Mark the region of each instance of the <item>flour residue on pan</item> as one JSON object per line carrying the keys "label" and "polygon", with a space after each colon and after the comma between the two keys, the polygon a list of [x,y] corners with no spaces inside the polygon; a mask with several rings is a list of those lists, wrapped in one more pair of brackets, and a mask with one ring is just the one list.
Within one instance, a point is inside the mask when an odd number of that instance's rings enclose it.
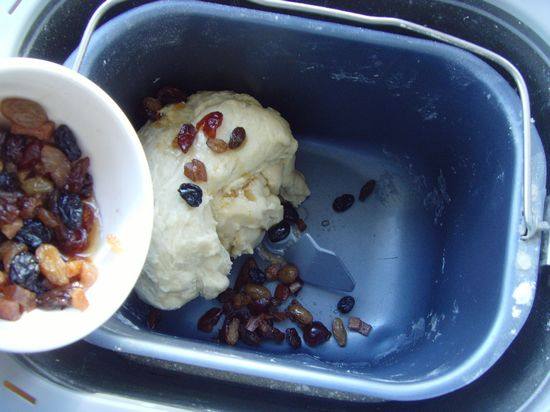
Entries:
{"label": "flour residue on pan", "polygon": [[423,201],[424,207],[428,210],[433,210],[434,214],[434,218],[433,223],[436,225],[443,226],[442,218],[444,214],[447,205],[451,203],[451,198],[447,191],[447,187],[445,179],[442,171],[440,168],[439,174],[437,178],[436,184],[432,190],[426,195]]}

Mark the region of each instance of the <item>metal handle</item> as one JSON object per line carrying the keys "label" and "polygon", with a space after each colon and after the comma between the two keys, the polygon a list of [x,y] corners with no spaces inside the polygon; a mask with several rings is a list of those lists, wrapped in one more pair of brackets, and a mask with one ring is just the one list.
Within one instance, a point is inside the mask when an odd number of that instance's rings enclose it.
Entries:
{"label": "metal handle", "polygon": [[[395,27],[407,30],[466,50],[493,62],[497,64],[509,73],[515,81],[521,101],[522,109],[523,137],[523,204],[524,230],[520,237],[524,240],[529,239],[541,231],[550,229],[550,224],[545,221],[537,221],[532,211],[531,182],[531,119],[529,93],[525,82],[520,72],[510,61],[496,53],[481,46],[437,30],[433,29],[399,18],[371,16],[324,7],[281,0],[246,0],[252,3],[269,8],[299,12],[320,16],[329,17],[360,23],[365,25]],[[113,6],[127,0],[106,0],[93,14],[83,34],[73,66],[74,71],[78,71],[87,48],[92,34],[98,22],[105,12]]]}

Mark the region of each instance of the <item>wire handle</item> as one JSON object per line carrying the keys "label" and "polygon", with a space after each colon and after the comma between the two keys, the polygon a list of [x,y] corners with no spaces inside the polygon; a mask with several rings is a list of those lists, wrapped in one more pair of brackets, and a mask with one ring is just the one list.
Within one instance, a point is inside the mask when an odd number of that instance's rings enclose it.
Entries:
{"label": "wire handle", "polygon": [[[269,8],[299,12],[320,16],[329,17],[360,23],[365,25],[395,27],[407,30],[466,50],[493,62],[508,72],[515,81],[521,101],[522,109],[523,139],[523,207],[524,229],[520,239],[526,240],[531,238],[541,231],[546,231],[550,229],[550,223],[543,221],[538,221],[532,212],[531,178],[531,116],[529,94],[526,84],[520,72],[509,60],[490,50],[470,42],[437,30],[433,29],[399,18],[371,16],[319,6],[282,0],[247,0],[248,2]],[[83,34],[72,69],[78,72],[85,54],[92,34],[101,17],[113,6],[127,0],[105,0],[93,14]]]}

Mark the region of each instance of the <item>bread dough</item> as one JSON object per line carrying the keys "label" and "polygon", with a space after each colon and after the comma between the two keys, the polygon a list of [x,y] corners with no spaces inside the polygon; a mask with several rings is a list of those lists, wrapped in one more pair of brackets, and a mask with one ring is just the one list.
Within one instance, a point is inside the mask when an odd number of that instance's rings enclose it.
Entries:
{"label": "bread dough", "polygon": [[[298,144],[291,133],[289,125],[278,112],[270,108],[264,108],[252,96],[230,92],[201,92],[191,96],[186,103],[179,103],[162,108],[162,119],[144,125],[138,133],[143,143],[153,180],[155,207],[153,235],[145,267],[136,286],[137,293],[143,300],[160,309],[177,309],[200,294],[208,299],[214,298],[229,286],[227,275],[231,268],[230,256],[236,257],[244,253],[252,253],[268,228],[282,219],[283,211],[278,194],[298,206],[310,193],[303,176],[294,168],[295,156]],[[200,130],[188,154],[173,146],[172,142],[182,124],[187,123],[195,125],[206,115],[217,110],[223,114],[223,124],[217,129],[216,138],[228,141],[234,127],[244,127],[247,137],[238,149],[216,153],[207,147],[205,135]],[[199,207],[191,208],[180,196],[177,190],[181,184],[190,181],[183,173],[184,164],[198,158],[206,166],[208,181],[196,183],[203,189],[203,201]]]}

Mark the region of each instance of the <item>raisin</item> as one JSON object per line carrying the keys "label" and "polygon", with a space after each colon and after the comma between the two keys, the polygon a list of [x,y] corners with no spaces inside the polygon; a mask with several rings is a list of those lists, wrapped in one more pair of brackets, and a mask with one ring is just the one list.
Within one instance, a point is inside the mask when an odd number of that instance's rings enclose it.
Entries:
{"label": "raisin", "polygon": [[91,174],[87,173],[84,179],[84,183],[81,191],[80,194],[83,198],[88,198],[92,196],[93,192],[93,178]]}
{"label": "raisin", "polygon": [[180,129],[174,141],[177,147],[181,149],[183,153],[187,153],[191,147],[196,137],[197,131],[193,125],[189,124],[183,124]]}
{"label": "raisin", "polygon": [[253,257],[249,257],[244,263],[241,268],[238,276],[235,282],[234,287],[235,290],[238,291],[249,281],[249,274],[252,269],[257,267],[257,264]]}
{"label": "raisin", "polygon": [[278,273],[278,279],[283,283],[287,285],[289,285],[296,281],[297,277],[298,279],[299,272],[297,267],[291,264],[287,264],[280,269]]}
{"label": "raisin", "polygon": [[19,98],[7,98],[2,101],[1,106],[1,113],[11,122],[25,127],[36,128],[45,123],[48,119],[45,111],[41,105],[31,100]]}
{"label": "raisin", "polygon": [[15,321],[21,318],[21,312],[19,303],[9,300],[0,297],[0,319],[11,321]]}
{"label": "raisin", "polygon": [[323,343],[329,340],[331,336],[330,332],[321,322],[315,321],[305,327],[303,331],[303,338],[307,345],[313,347]]}
{"label": "raisin", "polygon": [[277,285],[277,286],[274,294],[275,298],[281,301],[285,301],[290,296],[290,292],[289,288],[285,285],[281,284]]}
{"label": "raisin", "polygon": [[271,312],[270,314],[275,322],[281,322],[287,319],[288,317],[287,313],[286,312],[274,311],[275,312]]}
{"label": "raisin", "polygon": [[228,146],[226,142],[220,139],[214,138],[208,138],[206,142],[207,145],[213,152],[218,153],[223,153],[227,151],[228,150]]}
{"label": "raisin", "polygon": [[262,298],[268,299],[271,298],[271,292],[265,287],[264,286],[252,283],[247,283],[244,287],[244,292],[254,300],[258,300]]}
{"label": "raisin", "polygon": [[237,127],[232,131],[228,145],[230,149],[236,149],[241,146],[244,141],[246,137],[246,132],[244,128],[242,127]]}
{"label": "raisin", "polygon": [[335,339],[340,347],[342,347],[346,346],[347,340],[347,333],[342,320],[342,319],[338,318],[338,317],[333,320],[332,328],[332,332],[334,336]]}
{"label": "raisin", "polygon": [[304,232],[307,228],[307,226],[305,222],[301,219],[298,219],[297,223],[296,221],[296,226],[300,232]]}
{"label": "raisin", "polygon": [[227,344],[233,346],[238,342],[239,336],[239,331],[240,321],[238,317],[234,317],[230,319],[226,318],[223,325],[221,330],[222,338]]}
{"label": "raisin", "polygon": [[12,258],[10,263],[9,274],[10,280],[14,283],[34,292],[39,293],[41,292],[37,285],[39,278],[39,267],[38,262],[34,255],[28,252],[21,252]]}
{"label": "raisin", "polygon": [[16,174],[5,171],[1,171],[0,174],[0,191],[13,192],[19,190],[20,187],[18,179]]}
{"label": "raisin", "polygon": [[65,154],[70,161],[75,161],[81,157],[82,153],[75,138],[74,134],[68,126],[64,125],[60,125],[55,131],[54,136],[55,145]]}
{"label": "raisin", "polygon": [[55,184],[59,188],[64,186],[70,173],[71,165],[68,159],[62,151],[50,145],[45,145],[41,151],[41,160],[45,173],[48,173]]}
{"label": "raisin", "polygon": [[286,338],[289,344],[293,349],[297,349],[301,347],[301,339],[296,329],[294,328],[289,328],[285,330],[286,334]]}
{"label": "raisin", "polygon": [[54,228],[59,227],[60,223],[58,219],[54,213],[42,207],[40,207],[37,211],[37,215],[38,219],[48,227],[50,228]]}
{"label": "raisin", "polygon": [[50,243],[52,238],[52,234],[49,228],[48,228],[39,220],[35,220],[29,219],[24,222],[24,226],[19,230],[15,237],[15,241],[26,244],[31,250],[35,250],[37,248],[43,243]]}
{"label": "raisin", "polygon": [[204,116],[197,124],[197,131],[202,129],[207,138],[212,139],[216,137],[216,131],[221,125],[223,121],[223,113],[215,111],[217,112],[212,112]]}
{"label": "raisin", "polygon": [[34,140],[26,146],[20,159],[19,158],[18,167],[25,169],[31,168],[35,165],[40,162],[41,158],[41,152],[43,144],[38,141]]}
{"label": "raisin", "polygon": [[149,120],[154,121],[158,120],[162,117],[160,111],[162,108],[162,103],[157,99],[150,97],[145,97],[142,102],[142,106],[146,116]]}
{"label": "raisin", "polygon": [[359,198],[360,201],[365,201],[367,197],[371,195],[373,192],[375,188],[375,181],[373,180],[368,180],[362,187],[360,191]]}
{"label": "raisin", "polygon": [[291,293],[295,295],[301,290],[303,286],[303,282],[299,279],[299,280],[292,283],[288,286],[289,289]]}
{"label": "raisin", "polygon": [[58,247],[63,253],[71,255],[77,253],[83,252],[88,246],[88,234],[84,228],[80,228],[73,230],[68,228],[61,224],[55,229],[55,237],[58,242]]}
{"label": "raisin", "polygon": [[83,214],[83,205],[81,200],[79,196],[75,194],[69,193],[62,193],[58,198],[57,205],[58,211],[62,221],[69,229],[77,229],[82,226]]}
{"label": "raisin", "polygon": [[5,139],[2,152],[2,159],[7,162],[11,162],[17,164],[19,163],[23,155],[26,146],[27,140],[24,136],[18,135],[8,134]]}
{"label": "raisin", "polygon": [[340,213],[345,211],[349,209],[353,204],[355,200],[354,196],[350,194],[343,194],[335,199],[332,206],[334,211]]}
{"label": "raisin", "polygon": [[307,325],[312,323],[313,319],[312,314],[297,301],[293,300],[291,304],[287,309],[287,313],[292,320],[302,325]]}
{"label": "raisin", "polygon": [[44,243],[37,248],[35,255],[39,263],[40,272],[48,279],[48,281],[54,285],[59,286],[65,285],[69,283],[69,278],[67,274],[67,265],[63,259],[58,249],[50,244]]}
{"label": "raisin", "polygon": [[19,214],[19,210],[17,206],[10,203],[4,199],[0,197],[0,225],[8,224],[13,222],[17,218]]}
{"label": "raisin", "polygon": [[202,197],[203,193],[201,188],[195,184],[187,183],[182,183],[179,188],[178,191],[180,195],[186,202],[189,206],[194,207],[198,207],[202,202]]}
{"label": "raisin", "polygon": [[41,176],[29,178],[22,181],[21,186],[23,190],[26,194],[31,196],[36,195],[46,194],[52,191],[54,187],[52,182],[48,179]]}
{"label": "raisin", "polygon": [[353,308],[355,304],[355,299],[351,296],[345,296],[341,298],[337,304],[337,308],[340,312],[345,314],[350,312]]}
{"label": "raisin", "polygon": [[282,203],[283,209],[283,219],[291,223],[296,223],[299,219],[299,215],[297,211],[293,205],[288,201],[284,200],[280,203]]}
{"label": "raisin", "polygon": [[36,293],[32,292],[25,288],[18,285],[11,284],[11,285],[4,287],[3,290],[4,297],[12,301],[18,302],[21,307],[24,311],[30,311],[36,307]]}
{"label": "raisin", "polygon": [[163,86],[157,93],[157,98],[162,106],[164,106],[177,103],[182,102],[186,100],[186,96],[184,92],[178,88],[171,86]]}
{"label": "raisin", "polygon": [[226,303],[231,301],[235,295],[235,291],[231,288],[227,288],[226,290],[222,292],[218,295],[217,300],[221,303]]}
{"label": "raisin", "polygon": [[283,220],[275,225],[268,229],[267,233],[268,239],[272,242],[277,242],[281,241],[287,237],[290,233],[290,226],[288,222]]}
{"label": "raisin", "polygon": [[350,317],[348,321],[348,327],[350,330],[355,331],[365,336],[368,336],[372,330],[372,326],[369,324],[356,317]]}
{"label": "raisin", "polygon": [[235,294],[232,299],[232,305],[234,309],[238,310],[248,305],[251,301],[252,300],[250,296],[244,293],[240,292],[236,294]]}
{"label": "raisin", "polygon": [[265,274],[262,270],[257,267],[254,267],[250,269],[249,274],[249,281],[253,283],[261,285],[265,283],[266,279],[266,275]]}
{"label": "raisin", "polygon": [[267,267],[265,271],[267,280],[269,281],[273,281],[277,279],[279,270],[281,269],[281,265],[277,264],[272,264]]}
{"label": "raisin", "polygon": [[213,328],[218,322],[222,314],[222,309],[215,307],[210,309],[202,315],[198,322],[197,326],[200,331],[205,332],[212,332]]}
{"label": "raisin", "polygon": [[94,209],[89,204],[85,203],[83,203],[83,208],[82,227],[88,232],[90,232],[93,228],[95,217]]}
{"label": "raisin", "polygon": [[252,314],[256,315],[269,312],[268,311],[271,306],[271,299],[261,298],[260,299],[250,302],[247,306]]}
{"label": "raisin", "polygon": [[260,344],[261,340],[259,336],[254,332],[247,330],[244,324],[240,322],[239,327],[239,337],[241,341],[247,345],[252,346],[257,346]]}
{"label": "raisin", "polygon": [[78,194],[82,194],[83,189],[86,183],[86,178],[88,175],[88,171],[90,163],[90,159],[88,157],[84,157],[72,163],[66,182],[65,189],[71,193]]}
{"label": "raisin", "polygon": [[57,310],[64,309],[71,306],[72,301],[70,288],[66,287],[59,288],[53,289],[38,295],[36,301],[39,308],[46,310]]}
{"label": "raisin", "polygon": [[207,182],[207,174],[206,169],[204,163],[196,159],[192,159],[192,162],[185,163],[184,168],[184,175],[194,182]]}
{"label": "raisin", "polygon": [[42,141],[51,141],[51,139],[55,129],[55,123],[48,121],[36,128],[30,128],[14,124],[11,125],[10,130],[11,133],[34,137]]}
{"label": "raisin", "polygon": [[273,340],[278,343],[281,343],[285,338],[285,334],[278,329],[269,324],[267,321],[261,321],[257,330],[257,332],[260,337],[267,340]]}

